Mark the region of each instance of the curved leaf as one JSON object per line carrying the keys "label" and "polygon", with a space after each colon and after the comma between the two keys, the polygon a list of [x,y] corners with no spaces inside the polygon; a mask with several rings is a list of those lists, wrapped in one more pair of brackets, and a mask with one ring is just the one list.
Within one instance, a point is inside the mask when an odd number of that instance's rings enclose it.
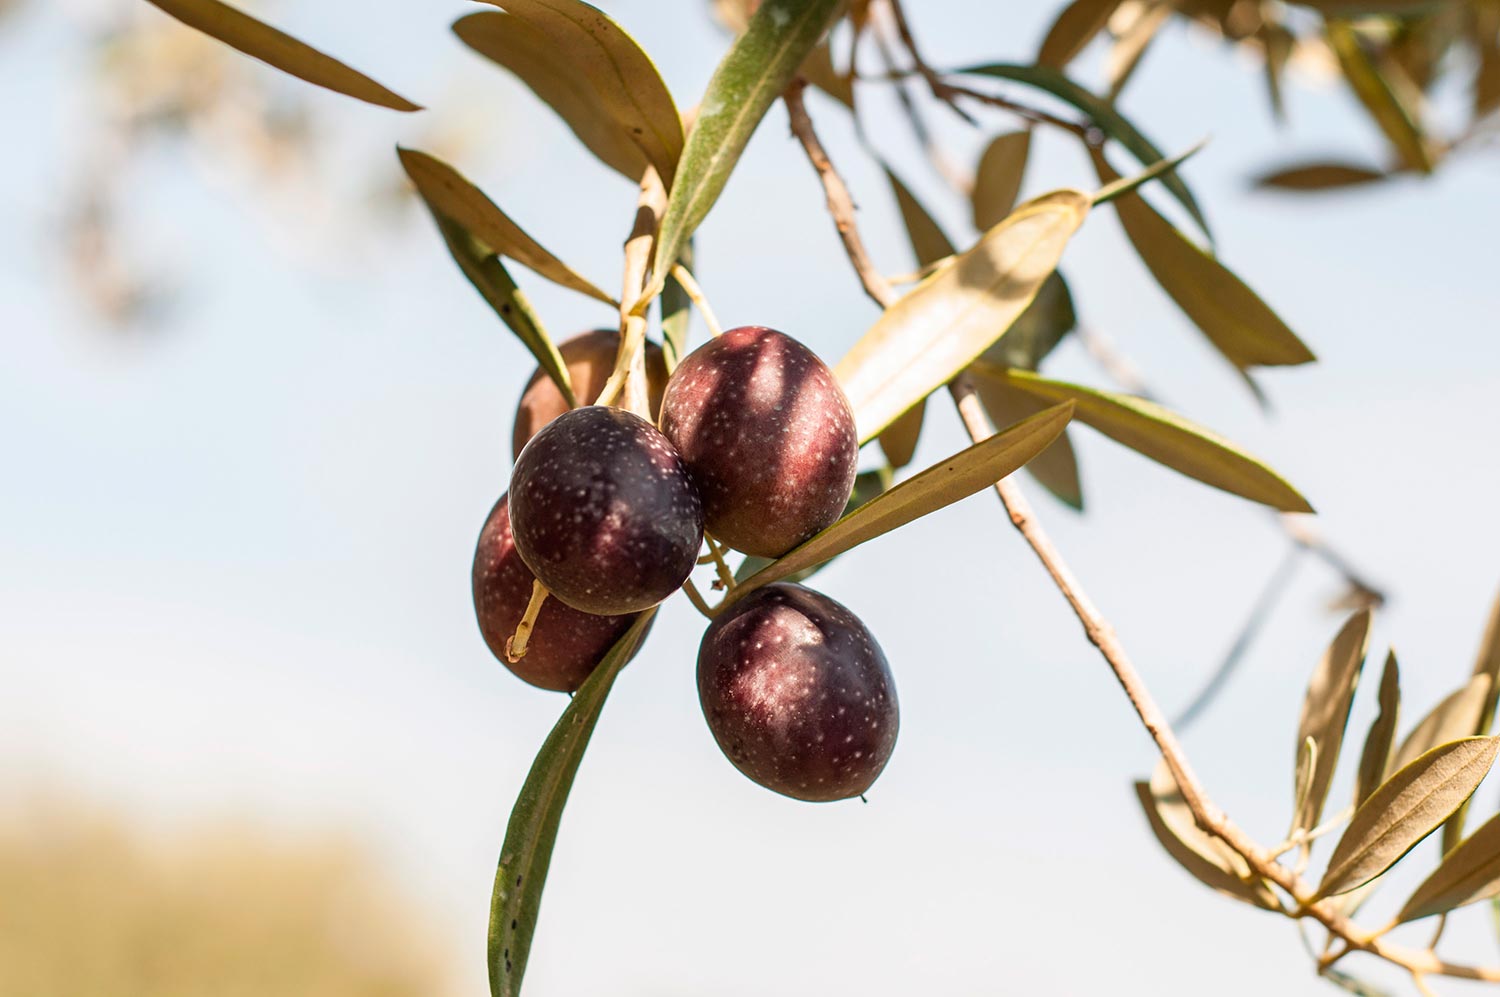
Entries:
{"label": "curved leaf", "polygon": [[1491,682],[1487,675],[1473,675],[1469,681],[1439,702],[1413,729],[1398,748],[1393,766],[1399,769],[1438,745],[1478,733],[1479,722],[1489,694]]}
{"label": "curved leaf", "polygon": [[[1158,283],[1229,361],[1241,369],[1257,365],[1296,365],[1315,359],[1312,353],[1264,302],[1217,259],[1192,242],[1153,209],[1137,192],[1113,201],[1125,233]],[[1101,182],[1108,184],[1121,179],[1097,150],[1091,150]]]}
{"label": "curved leaf", "polygon": [[1500,814],[1489,820],[1447,854],[1438,867],[1414,892],[1397,914],[1397,921],[1402,923],[1441,913],[1500,894]]}
{"label": "curved leaf", "polygon": [[889,308],[834,369],[855,411],[861,442],[874,438],[904,412],[951,379],[996,341],[1027,308],[1061,256],[1064,247],[1089,210],[1088,195],[1065,189],[1045,195],[1022,206],[951,263],[930,275]]}
{"label": "curved leaf", "polygon": [[[1083,508],[1083,498],[1076,454],[1066,429],[1053,443],[1027,463],[1025,470],[1040,484],[1063,503],[1081,512]],[[973,385],[984,407],[996,425],[1010,425],[1045,409],[1051,402],[1015,388],[1003,380],[978,376],[972,379]]]}
{"label": "curved leaf", "polygon": [[639,181],[649,164],[644,151],[633,139],[628,127],[618,120],[586,77],[577,72],[573,60],[549,42],[545,35],[522,18],[500,11],[487,11],[468,15],[453,23],[453,32],[472,50],[511,72],[562,119],[581,143],[609,167],[632,181]]}
{"label": "curved leaf", "polygon": [[992,140],[981,155],[976,171],[971,197],[974,226],[982,232],[1002,222],[1016,204],[1023,181],[1030,148],[1031,134],[1030,129],[998,135]]}
{"label": "curved leaf", "polygon": [[1500,739],[1489,737],[1470,737],[1434,748],[1398,771],[1357,809],[1333,853],[1314,900],[1347,892],[1379,876],[1446,820],[1476,789],[1493,764]]}
{"label": "curved leaf", "polygon": [[1070,62],[1106,27],[1111,16],[1121,4],[1121,0],[1074,0],[1060,12],[1048,31],[1038,51],[1035,62],[1039,65],[1061,70]]}
{"label": "curved leaf", "polygon": [[420,106],[393,92],[349,66],[218,0],[147,0],[155,6],[181,22],[275,68],[315,85],[379,106],[406,112],[422,110]]}
{"label": "curved leaf", "polygon": [[1317,191],[1366,185],[1388,179],[1389,173],[1357,165],[1333,162],[1315,162],[1281,168],[1259,176],[1254,181],[1256,186],[1295,191]]}
{"label": "curved leaf", "polygon": [[1434,152],[1420,125],[1420,91],[1392,61],[1377,67],[1352,27],[1342,21],[1329,21],[1326,26],[1327,40],[1350,87],[1394,148],[1404,165],[1427,173],[1434,167]]}
{"label": "curved leaf", "polygon": [[830,559],[850,549],[983,490],[1018,469],[1048,446],[1065,428],[1073,408],[1070,402],[1051,408],[966,449],[903,482],[850,513],[744,581],[727,596],[721,607],[734,602],[758,587],[779,581]]}
{"label": "curved leaf", "polygon": [[972,368],[984,378],[998,380],[1050,401],[1072,400],[1079,405],[1075,417],[1111,438],[1176,471],[1217,488],[1284,511],[1312,512],[1305,498],[1269,467],[1224,439],[1157,404],[1129,395],[1112,393],[1045,378],[1027,371],[998,367],[980,359]]}
{"label": "curved leaf", "polygon": [[656,244],[653,282],[644,297],[647,301],[659,292],[671,261],[677,258],[683,243],[703,220],[721,192],[748,141],[769,108],[794,77],[805,58],[837,16],[841,0],[763,0],[744,33],[737,38],[716,69],[701,102],[698,117],[682,152],[677,179],[672,185]]}
{"label": "curved leaf", "polygon": [[538,752],[510,815],[496,873],[489,924],[488,953],[490,987],[493,997],[513,997],[519,993],[535,929],[543,890],[562,814],[575,776],[605,702],[619,672],[632,657],[657,609],[646,610],[604,657],[571,700]]}
{"label": "curved leaf", "polygon": [[[1090,92],[1059,71],[1045,66],[1028,66],[1008,64],[988,64],[957,70],[962,74],[982,75],[1011,80],[1042,90],[1069,104],[1087,116],[1100,130],[1123,146],[1144,166],[1150,166],[1169,158],[1106,101]],[[1195,199],[1183,180],[1175,174],[1168,174],[1163,179],[1164,185],[1183,206],[1208,238],[1212,239],[1207,223]]]}
{"label": "curved leaf", "polygon": [[1399,669],[1396,656],[1393,650],[1388,655],[1382,675],[1378,696],[1379,712],[1368,731],[1361,757],[1356,780],[1355,805],[1363,804],[1380,784],[1384,781],[1392,770],[1394,735],[1399,722],[1400,693],[1399,686]]}
{"label": "curved leaf", "polygon": [[580,81],[586,81],[597,110],[607,114],[639,149],[669,188],[672,183],[684,143],[681,117],[668,90],[650,59],[624,30],[600,10],[580,0],[485,0],[529,24],[543,40],[545,48],[532,53],[532,57],[555,66],[568,66]]}
{"label": "curved leaf", "polygon": [[1306,742],[1311,739],[1316,747],[1316,762],[1304,793],[1300,797],[1292,823],[1293,829],[1310,830],[1318,824],[1338,760],[1353,698],[1365,657],[1372,614],[1367,608],[1352,615],[1326,650],[1309,683],[1298,724],[1296,761],[1300,762]]}
{"label": "curved leaf", "polygon": [[415,150],[399,148],[398,153],[404,169],[424,200],[432,209],[462,225],[498,255],[513,259],[558,284],[609,304],[615,304],[614,300],[550,253],[527,234],[480,190],[450,166],[435,157]]}

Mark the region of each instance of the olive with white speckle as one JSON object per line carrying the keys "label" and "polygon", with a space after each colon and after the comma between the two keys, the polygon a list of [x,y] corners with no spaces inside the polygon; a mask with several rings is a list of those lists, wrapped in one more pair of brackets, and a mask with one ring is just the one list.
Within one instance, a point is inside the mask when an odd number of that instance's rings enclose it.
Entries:
{"label": "olive with white speckle", "polygon": [[899,709],[893,680],[886,658],[866,626],[843,605],[822,594],[797,584],[775,583],[750,592],[712,621],[700,646],[697,674],[701,705],[710,731],[727,758],[752,781],[783,795],[812,803],[862,796],[879,776],[892,754],[899,727]]}
{"label": "olive with white speckle", "polygon": [[748,326],[729,330],[685,357],[668,381],[661,414],[662,431],[682,455],[703,499],[707,532],[737,550],[766,557],[777,557],[833,523],[843,512],[854,485],[859,443],[851,407],[831,370],[810,350],[787,335],[769,328]]}
{"label": "olive with white speckle", "polygon": [[682,586],[695,566],[703,535],[703,511],[698,495],[677,451],[654,426],[632,413],[613,407],[590,406],[566,412],[540,430],[523,449],[513,469],[509,494],[512,531],[519,556],[554,597],[578,610],[601,615],[632,613],[653,607]]}
{"label": "olive with white speckle", "polygon": [[[620,342],[619,330],[606,328],[595,330],[572,337],[558,344],[558,350],[567,368],[573,389],[580,404],[587,405],[595,402],[613,371]],[[570,408],[561,392],[547,375],[539,368],[529,380],[518,405],[513,428],[513,456],[518,456],[523,447],[536,432]],[[650,410],[653,418],[659,413],[667,376],[664,358],[660,346],[648,340],[645,344],[644,354]]]}

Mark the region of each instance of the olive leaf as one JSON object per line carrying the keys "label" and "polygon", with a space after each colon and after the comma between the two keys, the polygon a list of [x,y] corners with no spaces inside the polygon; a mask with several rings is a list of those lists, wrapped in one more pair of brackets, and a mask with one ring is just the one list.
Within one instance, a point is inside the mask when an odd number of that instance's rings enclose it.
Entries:
{"label": "olive leaf", "polygon": [[1282,89],[1282,78],[1296,46],[1296,37],[1285,26],[1275,22],[1264,21],[1257,33],[1264,51],[1264,76],[1273,115],[1278,123],[1284,123],[1286,112]]}
{"label": "olive leaf", "polygon": [[[1083,508],[1083,498],[1077,459],[1069,434],[1066,429],[1057,439],[1027,464],[1025,470],[1040,484],[1063,503],[1080,512]],[[996,425],[1009,425],[1045,409],[1051,402],[1015,388],[1003,380],[979,376],[972,379],[973,386],[989,416]]]}
{"label": "olive leaf", "polygon": [[976,171],[971,197],[974,226],[983,232],[1000,223],[1010,212],[1016,204],[1023,181],[1031,143],[1031,133],[1029,129],[999,135],[990,142],[981,155]]}
{"label": "olive leaf", "polygon": [[840,73],[834,65],[830,46],[825,42],[813,47],[797,72],[811,84],[824,92],[852,111],[855,106],[852,73]]}
{"label": "olive leaf", "polygon": [[1380,875],[1437,828],[1473,793],[1490,769],[1500,745],[1500,739],[1492,737],[1469,737],[1434,748],[1399,770],[1358,807],[1336,847],[1313,901],[1350,891]]}
{"label": "olive leaf", "polygon": [[148,0],[155,6],[181,22],[275,68],[315,85],[379,106],[406,112],[422,110],[420,106],[393,92],[353,68],[218,0]]}
{"label": "olive leaf", "polygon": [[1293,191],[1317,191],[1366,185],[1386,179],[1391,175],[1383,171],[1353,164],[1320,161],[1278,168],[1255,178],[1254,184],[1259,187],[1274,188]]}
{"label": "olive leaf", "polygon": [[1399,722],[1400,691],[1399,686],[1399,668],[1395,652],[1390,650],[1383,670],[1378,695],[1378,713],[1367,733],[1357,773],[1354,801],[1356,806],[1363,804],[1392,770],[1394,735]]}
{"label": "olive leaf", "polygon": [[[1128,239],[1159,284],[1224,356],[1240,370],[1257,365],[1293,365],[1313,361],[1314,355],[1257,295],[1217,259],[1192,242],[1153,209],[1137,192],[1113,201]],[[1097,150],[1090,150],[1101,182],[1107,184],[1121,179]]]}
{"label": "olive leaf", "polygon": [[519,994],[536,925],[545,882],[560,822],[572,784],[606,699],[621,669],[632,657],[657,610],[653,608],[641,614],[579,688],[540,748],[511,812],[497,867],[489,921],[488,954],[490,987],[493,997],[514,997]]}
{"label": "olive leaf", "polygon": [[1207,143],[1207,139],[1203,139],[1188,149],[1169,159],[1165,159],[1151,165],[1136,175],[1111,182],[1100,188],[1093,196],[1093,203],[1095,207],[1112,201],[1136,190],[1150,181],[1166,175],[1171,175],[1181,164],[1201,150]]}
{"label": "olive leaf", "polygon": [[1474,122],[1486,117],[1500,106],[1500,44],[1493,29],[1482,34],[1476,44],[1478,51],[1478,62],[1472,87],[1472,104],[1471,117]]}
{"label": "olive leaf", "polygon": [[1445,855],[1437,869],[1422,882],[1403,906],[1397,916],[1397,921],[1402,923],[1445,912],[1472,903],[1500,895],[1500,814],[1489,820]]}
{"label": "olive leaf", "polygon": [[737,38],[718,65],[702,99],[695,124],[685,144],[657,238],[653,267],[653,281],[643,298],[647,301],[660,291],[671,262],[677,258],[683,244],[709,212],[724,187],[748,141],[769,108],[795,76],[800,65],[842,9],[840,0],[765,0],[749,21],[746,31]]}
{"label": "olive leaf", "polygon": [[559,260],[527,234],[480,190],[450,166],[433,156],[411,149],[397,148],[404,169],[424,201],[435,211],[462,225],[498,255],[513,259],[558,284],[609,304],[617,304],[613,299]]}
{"label": "olive leaf", "polygon": [[[892,171],[888,167],[885,172],[897,201],[899,210],[918,264],[924,267],[953,256],[956,250],[936,221]],[[912,461],[924,421],[926,404],[924,398],[896,420],[878,438],[879,446],[893,468],[902,468]]]}
{"label": "olive leaf", "polygon": [[746,579],[729,593],[720,607],[729,605],[755,589],[786,578],[983,490],[1018,469],[1048,446],[1063,431],[1074,409],[1070,402],[1049,409],[961,451],[901,483],[852,512]]}
{"label": "olive leaf", "polygon": [[1134,784],[1138,800],[1156,838],[1169,855],[1200,882],[1223,894],[1268,910],[1281,909],[1275,895],[1261,882],[1252,878],[1250,869],[1243,859],[1218,839],[1198,827],[1165,763],[1159,763],[1150,781],[1139,781]]}
{"label": "olive leaf", "polygon": [[1076,190],[1062,190],[1028,201],[948,265],[930,275],[891,306],[834,368],[855,412],[861,443],[874,438],[904,412],[954,377],[1001,336],[1025,310],[1057,263],[1068,240],[1089,212],[1088,196]]}
{"label": "olive leaf", "polygon": [[996,365],[1036,370],[1067,333],[1076,328],[1077,318],[1070,290],[1061,272],[1055,270],[1044,281],[1030,305],[1014,321],[1004,335],[981,354],[981,359]]}
{"label": "olive leaf", "polygon": [[566,363],[529,303],[497,256],[465,229],[428,205],[450,254],[471,283],[502,320],[519,338],[557,387],[570,406],[576,406],[577,402]]}
{"label": "olive leaf", "polygon": [[[616,103],[598,90],[592,77],[578,72],[576,58],[566,47],[556,45],[538,28],[518,15],[497,10],[470,14],[453,23],[453,32],[472,50],[511,72],[561,118],[581,143],[601,161],[631,181],[639,181],[651,161],[631,131],[635,114],[622,118]],[[682,143],[680,119],[675,140],[679,151]],[[650,90],[663,89],[658,78]],[[662,104],[659,94],[655,104]]]}
{"label": "olive leaf", "polygon": [[1297,731],[1295,762],[1300,763],[1306,742],[1311,739],[1316,746],[1316,765],[1308,780],[1306,791],[1300,794],[1292,822],[1293,829],[1310,830],[1318,824],[1338,760],[1353,698],[1365,657],[1372,615],[1367,608],[1352,615],[1332,641],[1313,673],[1303,703]]}
{"label": "olive leaf", "polygon": [[1061,70],[1079,54],[1106,26],[1112,14],[1121,4],[1122,0],[1074,0],[1060,12],[1048,31],[1039,49],[1035,60],[1038,65]]}
{"label": "olive leaf", "polygon": [[1420,721],[1401,744],[1396,753],[1394,767],[1401,768],[1434,747],[1478,732],[1479,723],[1490,691],[1491,681],[1488,675],[1479,674],[1473,676],[1462,686],[1444,698]]}
{"label": "olive leaf", "polygon": [[[987,76],[1015,81],[1044,91],[1076,108],[1110,138],[1120,143],[1144,166],[1150,166],[1167,159],[1164,153],[1125,118],[1107,101],[1091,93],[1058,70],[1045,66],[1031,66],[997,63],[964,68],[957,71],[963,74]],[[1194,197],[1184,181],[1173,172],[1163,177],[1163,183],[1169,191],[1183,206],[1206,236],[1212,240],[1207,223]]]}
{"label": "olive leaf", "polygon": [[[1494,723],[1497,702],[1500,698],[1500,596],[1492,608],[1473,671],[1473,675],[1476,679],[1481,676],[1488,677],[1487,694],[1475,726],[1468,734],[1487,734]],[[1469,805],[1467,801],[1444,826],[1442,847],[1445,854],[1455,848],[1462,836]]]}
{"label": "olive leaf", "polygon": [[1343,21],[1329,21],[1326,25],[1327,40],[1351,89],[1389,141],[1405,166],[1426,173],[1433,169],[1436,151],[1423,133],[1420,123],[1420,91],[1396,64],[1389,62],[1377,68],[1352,27]]}
{"label": "olive leaf", "polygon": [[1073,400],[1077,405],[1076,418],[1107,436],[1172,469],[1211,486],[1283,511],[1311,512],[1311,507],[1303,496],[1265,464],[1224,439],[1157,404],[1134,396],[1103,391],[1069,383],[1047,379],[1027,371],[996,366],[982,359],[973,364],[972,370],[985,379],[1000,381],[1049,401]]}
{"label": "olive leaf", "polygon": [[1107,56],[1106,77],[1109,81],[1108,96],[1111,102],[1117,102],[1119,96],[1139,65],[1146,50],[1173,13],[1177,4],[1164,0],[1153,0],[1142,8],[1138,7],[1134,20],[1119,33]]}

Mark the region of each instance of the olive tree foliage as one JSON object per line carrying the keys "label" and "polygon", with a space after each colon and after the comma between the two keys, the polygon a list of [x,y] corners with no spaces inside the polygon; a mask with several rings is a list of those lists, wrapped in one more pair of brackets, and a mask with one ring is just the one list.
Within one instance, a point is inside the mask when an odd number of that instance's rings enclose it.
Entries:
{"label": "olive tree foliage", "polygon": [[[1341,78],[1388,147],[1383,161],[1293,160],[1260,168],[1258,183],[1310,193],[1439,169],[1447,157],[1493,137],[1500,101],[1500,4],[1492,0],[1079,0],[1062,6],[1031,61],[936,67],[922,55],[918,14],[891,0],[715,0],[731,36],[703,94],[673,95],[625,26],[581,0],[491,0],[451,24],[460,41],[520,80],[572,130],[583,149],[640,186],[637,203],[620,205],[619,230],[628,232],[618,285],[598,286],[551,253],[491,196],[430,150],[400,149],[399,161],[454,262],[568,403],[579,402],[567,361],[511,273],[518,266],[607,306],[618,319],[618,343],[599,402],[643,410],[646,344],[658,344],[669,372],[691,352],[689,310],[698,308],[713,333],[718,325],[692,274],[694,233],[720,197],[742,151],[773,105],[783,104],[859,284],[882,313],[833,370],[878,468],[858,476],[844,516],[778,557],[736,557],[711,539],[699,563],[723,597],[715,606],[690,577],[683,590],[709,620],[785,580],[801,580],[852,548],[990,486],[1095,645],[1161,752],[1158,770],[1135,785],[1143,819],[1183,870],[1223,896],[1322,934],[1308,949],[1319,976],[1354,993],[1376,992],[1345,969],[1362,957],[1405,969],[1420,992],[1439,975],[1500,983],[1500,965],[1455,964],[1437,952],[1449,912],[1500,896],[1500,817],[1469,819],[1469,800],[1500,751],[1491,731],[1500,689],[1500,603],[1490,621],[1470,677],[1416,723],[1402,723],[1398,660],[1389,652],[1374,683],[1379,713],[1366,733],[1346,731],[1380,594],[1316,538],[1307,499],[1263,461],[1153,397],[1140,375],[1096,336],[1087,343],[1118,382],[1108,387],[1062,382],[1042,372],[1049,354],[1065,336],[1084,337],[1061,265],[1072,235],[1101,211],[1116,213],[1131,246],[1162,289],[1253,393],[1257,369],[1313,362],[1314,352],[1215,251],[1206,210],[1177,167],[1196,150],[1163,149],[1115,103],[1165,24],[1185,18],[1260,59],[1272,108],[1282,113],[1287,67],[1304,64]],[[1213,802],[1124,649],[1010,475],[1021,468],[1066,506],[1084,506],[1071,434],[1080,423],[1174,471],[1274,510],[1295,551],[1315,551],[1344,573],[1353,611],[1315,665],[1287,754],[1290,812],[1283,840],[1258,842]],[[654,608],[645,609],[582,681],[539,751],[511,813],[494,882],[487,962],[494,995],[520,993],[555,838],[574,777],[614,682],[647,637]],[[862,241],[849,192],[803,98],[809,86],[826,94],[817,111],[855,116],[870,88],[895,89],[916,143],[971,212],[974,235],[948,232],[891,169],[884,170],[920,269],[902,277],[881,272]],[[164,12],[235,49],[310,83],[402,113],[423,108],[352,67],[218,0],[149,0]],[[1097,189],[1050,189],[1026,168],[1033,135],[1043,130],[1069,137],[1098,175]],[[1386,925],[1360,921],[1361,906],[1423,839],[1441,835],[1442,856]],[[957,409],[974,445],[926,469],[911,467],[926,408],[946,394]],[[929,125],[933,115],[954,115],[993,136],[973,170],[957,167]],[[1463,124],[1444,132],[1426,106],[1436,90],[1469,92]],[[1080,80],[1069,65],[1090,44],[1107,45],[1104,80]],[[1389,930],[1426,917],[1440,920],[1427,946],[1396,945]],[[1353,799],[1329,798],[1342,757],[1355,777]],[[521,644],[547,593],[538,582],[517,637]],[[1253,606],[1242,646],[1270,607]],[[837,155],[878,155],[859,145]]]}

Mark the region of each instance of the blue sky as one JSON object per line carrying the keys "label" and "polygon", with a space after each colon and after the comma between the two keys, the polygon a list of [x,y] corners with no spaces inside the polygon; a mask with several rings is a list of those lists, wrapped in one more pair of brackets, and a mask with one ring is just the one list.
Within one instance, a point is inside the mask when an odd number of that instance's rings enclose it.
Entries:
{"label": "blue sky", "polygon": [[[85,69],[75,21],[35,3],[0,33],[0,87],[17,94],[0,171],[0,523],[0,792],[12,799],[56,787],[125,805],[151,823],[233,811],[285,826],[357,825],[451,929],[469,989],[482,989],[482,923],[505,813],[563,700],[519,684],[488,655],[473,623],[467,571],[481,521],[508,476],[509,416],[532,365],[454,270],[425,220],[350,226],[339,212],[277,212],[244,178],[167,147],[131,173],[133,232],[185,285],[164,329],[123,343],[88,322],[49,243],[68,157],[92,120],[77,83]],[[1154,754],[1106,671],[990,495],[980,495],[838,561],[817,583],[868,621],[892,662],[903,707],[902,739],[869,804],[799,805],[750,785],[719,754],[701,720],[691,675],[702,619],[676,599],[611,698],[567,813],[528,978],[536,994],[1090,993],[1317,992],[1292,926],[1207,893],[1159,853],[1134,805],[1129,781],[1149,773]],[[1458,158],[1435,178],[1316,198],[1253,192],[1247,179],[1261,167],[1313,154],[1379,155],[1371,129],[1341,89],[1298,83],[1287,130],[1272,128],[1257,67],[1176,24],[1149,54],[1122,106],[1168,150],[1213,137],[1186,172],[1216,227],[1222,257],[1282,313],[1323,362],[1262,377],[1275,409],[1266,419],[1132,256],[1108,210],[1092,217],[1064,259],[1083,318],[1116,341],[1180,409],[1269,460],[1320,509],[1320,528],[1395,596],[1377,631],[1400,650],[1409,719],[1465,676],[1500,575],[1495,400],[1500,391],[1493,239],[1500,223],[1489,157]],[[1218,660],[1285,544],[1260,509],[1185,480],[1079,428],[1088,515],[1035,496],[1048,525],[1169,710],[1183,704]],[[341,0],[307,11],[278,6],[279,22],[414,97],[482,117],[488,140],[459,163],[548,248],[611,289],[634,197],[518,86],[464,54],[443,27],[469,8]],[[700,279],[726,324],[772,324],[836,359],[874,318],[838,249],[815,179],[774,108],[700,236]],[[1226,696],[1186,740],[1216,798],[1265,842],[1285,831],[1300,690],[1339,619],[1324,608],[1337,580],[1309,560]],[[1028,57],[1050,16],[1051,4],[976,6],[945,0],[913,9],[929,58],[942,65]],[[701,3],[606,5],[656,57],[682,105],[694,103],[724,42]],[[336,201],[360,165],[423,139],[420,122],[313,93],[334,148],[315,181]],[[840,111],[814,96],[810,106],[860,203],[865,235],[888,273],[911,267],[882,177],[854,148]],[[958,234],[965,216],[902,141],[890,100],[868,87],[872,126],[900,170]],[[597,305],[532,279],[525,286],[558,335],[609,321]],[[1086,163],[1063,140],[1040,140],[1026,190],[1090,184]],[[945,456],[965,443],[953,414],[935,403],[918,460]],[[1471,912],[1453,936],[1472,958],[1493,956],[1484,916]],[[1077,345],[1067,345],[1048,373],[1107,384]],[[985,136],[953,122],[942,129],[960,159],[974,161]],[[1360,737],[1372,708],[1361,698],[1351,729]],[[1089,52],[1079,72],[1096,80],[1100,52]]]}

